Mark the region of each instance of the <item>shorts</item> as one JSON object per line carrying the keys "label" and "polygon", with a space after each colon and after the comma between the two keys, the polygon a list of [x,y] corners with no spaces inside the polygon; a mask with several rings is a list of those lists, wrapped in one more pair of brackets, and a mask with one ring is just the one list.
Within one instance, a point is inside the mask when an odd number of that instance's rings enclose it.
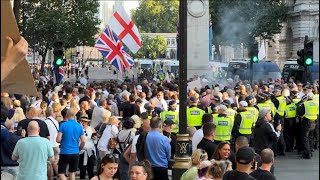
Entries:
{"label": "shorts", "polygon": [[76,172],[78,167],[79,159],[79,154],[60,154],[60,158],[58,164],[58,173],[60,174],[64,174],[66,173],[66,169],[69,164],[69,172]]}
{"label": "shorts", "polygon": [[[58,145],[57,147],[53,147],[54,157],[54,159],[53,163],[58,163],[59,161],[60,154],[59,156],[60,152],[60,149]],[[48,160],[47,162],[48,164],[52,164],[52,162]]]}

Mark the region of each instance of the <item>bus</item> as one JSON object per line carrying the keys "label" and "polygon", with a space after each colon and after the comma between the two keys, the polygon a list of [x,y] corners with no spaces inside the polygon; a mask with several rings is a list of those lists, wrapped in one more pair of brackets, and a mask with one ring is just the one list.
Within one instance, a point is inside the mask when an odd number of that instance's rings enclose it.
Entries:
{"label": "bus", "polygon": [[[273,80],[277,79],[281,79],[281,73],[280,69],[277,64],[273,62],[270,60],[262,60],[257,63],[253,63],[253,81],[263,80],[264,81],[268,81],[269,78],[272,78]],[[249,80],[251,75],[250,64],[250,59],[236,59],[230,61],[228,66],[227,77],[228,78],[234,79],[235,75],[239,76],[240,81],[241,80]]]}
{"label": "bus", "polygon": [[[287,83],[291,77],[294,77],[295,81],[297,80],[301,82],[303,82],[304,68],[304,67],[298,64],[296,59],[288,59],[284,64],[284,66],[282,72],[282,76]],[[319,62],[314,62],[313,65],[308,67],[307,80],[309,82],[313,82],[318,79],[319,79]]]}

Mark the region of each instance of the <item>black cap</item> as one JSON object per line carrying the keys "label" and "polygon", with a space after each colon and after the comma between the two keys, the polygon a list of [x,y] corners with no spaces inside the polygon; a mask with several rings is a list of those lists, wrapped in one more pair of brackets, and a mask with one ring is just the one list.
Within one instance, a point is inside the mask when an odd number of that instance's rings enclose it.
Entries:
{"label": "black cap", "polygon": [[163,123],[164,126],[170,126],[174,124],[177,124],[171,120],[165,120]]}
{"label": "black cap", "polygon": [[215,97],[214,95],[212,99],[216,101],[220,102],[221,98],[220,100],[220,96],[215,95]]}
{"label": "black cap", "polygon": [[253,160],[255,155],[255,151],[250,147],[244,146],[246,147],[243,147],[239,148],[236,154],[236,162],[240,163],[241,164],[250,164]]}
{"label": "black cap", "polygon": [[169,102],[169,106],[172,106],[177,104],[176,101],[173,100]]}

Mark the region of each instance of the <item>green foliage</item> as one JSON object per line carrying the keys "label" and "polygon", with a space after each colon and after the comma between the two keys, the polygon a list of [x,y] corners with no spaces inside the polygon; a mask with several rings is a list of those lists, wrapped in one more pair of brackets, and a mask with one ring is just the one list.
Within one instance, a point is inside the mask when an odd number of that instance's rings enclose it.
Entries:
{"label": "green foliage", "polygon": [[175,33],[176,31],[176,27],[178,22],[179,6],[179,1],[177,0],[157,0],[159,1],[151,0],[153,1],[147,0],[141,0],[140,5],[137,9],[133,11],[132,16],[133,21],[134,21],[138,28],[140,32],[145,33]]}
{"label": "green foliage", "polygon": [[263,39],[272,39],[273,35],[281,32],[282,25],[281,23],[286,21],[288,9],[282,0],[214,0],[210,0],[210,12],[212,20],[213,26],[213,32],[215,44],[230,45],[237,45],[243,43],[248,46],[251,46],[253,37],[260,37]]}
{"label": "green foliage", "polygon": [[51,49],[56,38],[64,42],[64,48],[69,48],[81,45],[86,45],[90,46],[94,45],[94,37],[98,32],[99,19],[95,15],[98,11],[99,4],[97,0],[70,0],[66,1],[58,0],[31,0],[27,1],[22,1],[21,8],[21,18],[18,22],[20,31],[29,43],[29,47],[32,48],[40,54],[43,58],[42,60],[44,65],[47,50]]}
{"label": "green foliage", "polygon": [[150,59],[165,57],[166,52],[167,44],[166,40],[163,37],[159,36],[154,37],[156,38],[151,38],[145,35],[142,35],[142,47],[134,56],[134,57],[139,58],[152,58]]}

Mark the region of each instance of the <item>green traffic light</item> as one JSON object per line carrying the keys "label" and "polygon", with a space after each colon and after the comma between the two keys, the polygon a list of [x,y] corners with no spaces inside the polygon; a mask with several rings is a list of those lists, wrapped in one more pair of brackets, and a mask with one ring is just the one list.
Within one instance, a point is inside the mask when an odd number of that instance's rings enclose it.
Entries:
{"label": "green traffic light", "polygon": [[56,60],[56,64],[57,66],[61,66],[63,64],[64,60],[60,58]]}
{"label": "green traffic light", "polygon": [[312,58],[307,58],[305,61],[306,66],[307,65],[311,65],[313,61],[312,62]]}
{"label": "green traffic light", "polygon": [[254,56],[252,59],[253,62],[258,62],[258,60],[259,60],[257,56]]}

